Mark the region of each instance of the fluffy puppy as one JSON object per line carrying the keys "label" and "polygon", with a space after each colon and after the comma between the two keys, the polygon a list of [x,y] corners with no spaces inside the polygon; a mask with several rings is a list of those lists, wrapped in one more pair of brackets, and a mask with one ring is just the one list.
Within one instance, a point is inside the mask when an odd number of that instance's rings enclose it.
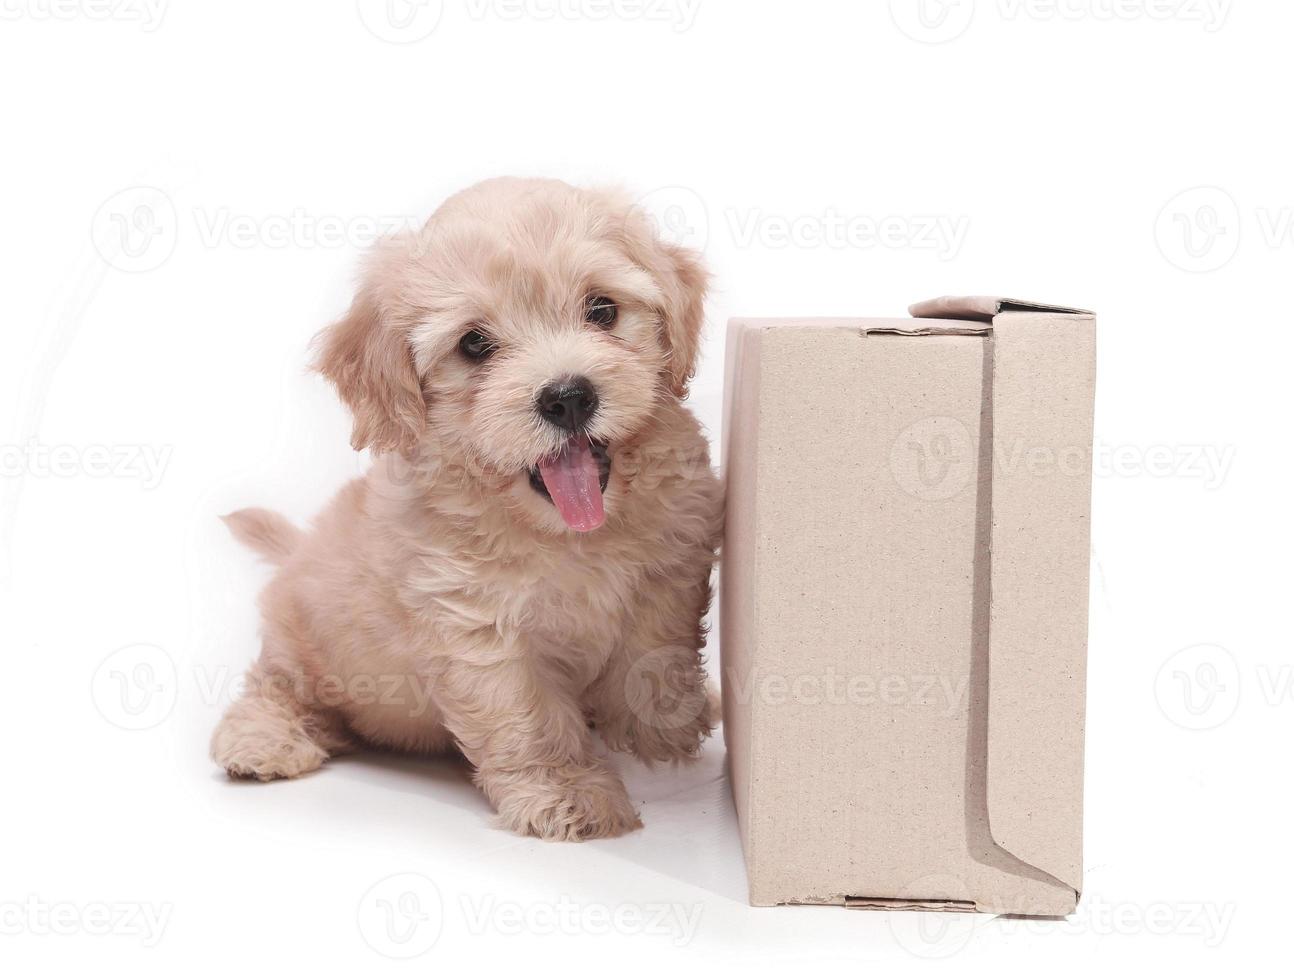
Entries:
{"label": "fluffy puppy", "polygon": [[460,748],[506,828],[547,839],[574,840],[621,835],[640,823],[621,781],[594,756],[590,722],[610,745],[652,762],[693,758],[712,725],[698,649],[721,522],[721,494],[698,423],[682,403],[697,362],[706,276],[695,254],[657,239],[650,221],[616,193],[578,189],[556,181],[498,178],[449,198],[420,232],[393,236],[374,247],[350,312],[318,337],[317,369],[333,382],[354,416],[353,445],[375,453],[369,474],[343,488],[307,533],[268,511],[244,510],[226,517],[235,534],[280,566],[262,596],[263,648],[243,692],[214,731],[212,755],[230,774],[265,779],[300,776],[359,743],[427,753]]}

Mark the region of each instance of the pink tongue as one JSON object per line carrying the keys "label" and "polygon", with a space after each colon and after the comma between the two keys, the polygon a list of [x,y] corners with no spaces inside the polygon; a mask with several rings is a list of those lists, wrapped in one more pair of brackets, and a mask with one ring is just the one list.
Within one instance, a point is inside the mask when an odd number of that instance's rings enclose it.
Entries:
{"label": "pink tongue", "polygon": [[582,435],[571,439],[557,456],[540,462],[539,467],[543,481],[555,506],[563,520],[571,529],[582,532],[592,531],[604,523],[604,512],[598,463],[591,450],[588,439]]}

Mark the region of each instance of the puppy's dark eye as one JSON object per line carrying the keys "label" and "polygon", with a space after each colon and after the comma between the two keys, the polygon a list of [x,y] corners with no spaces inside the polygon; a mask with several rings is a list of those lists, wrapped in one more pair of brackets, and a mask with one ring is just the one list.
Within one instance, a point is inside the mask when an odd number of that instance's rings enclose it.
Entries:
{"label": "puppy's dark eye", "polygon": [[467,359],[475,361],[481,361],[489,357],[496,349],[495,343],[479,330],[472,330],[462,336],[459,342],[459,350]]}
{"label": "puppy's dark eye", "polygon": [[593,296],[586,299],[585,312],[585,320],[604,329],[609,329],[615,325],[618,317],[618,308],[613,300],[605,296]]}

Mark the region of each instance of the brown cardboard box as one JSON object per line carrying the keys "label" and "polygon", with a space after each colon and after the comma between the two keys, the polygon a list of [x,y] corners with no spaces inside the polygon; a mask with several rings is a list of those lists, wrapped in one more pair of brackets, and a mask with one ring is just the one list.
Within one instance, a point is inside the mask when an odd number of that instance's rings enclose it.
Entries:
{"label": "brown cardboard box", "polygon": [[735,319],[729,325],[724,444],[728,508],[721,581],[721,648],[726,743],[753,904],[807,903],[969,909],[1058,916],[1074,910],[1081,887],[1081,826],[1095,319],[1083,311],[996,298],[946,298],[912,306],[913,319]]}

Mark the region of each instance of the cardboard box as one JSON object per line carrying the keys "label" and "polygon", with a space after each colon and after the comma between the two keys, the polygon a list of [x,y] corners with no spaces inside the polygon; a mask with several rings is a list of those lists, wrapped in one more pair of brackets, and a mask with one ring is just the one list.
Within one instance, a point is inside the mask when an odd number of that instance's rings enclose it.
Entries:
{"label": "cardboard box", "polygon": [[986,297],[940,299],[912,306],[913,319],[734,319],[729,326],[723,456],[728,502],[721,580],[721,647],[726,745],[754,906],[793,903],[958,909],[1059,916],[1074,910],[1081,888],[1082,795],[1095,319],[1085,311]]}

